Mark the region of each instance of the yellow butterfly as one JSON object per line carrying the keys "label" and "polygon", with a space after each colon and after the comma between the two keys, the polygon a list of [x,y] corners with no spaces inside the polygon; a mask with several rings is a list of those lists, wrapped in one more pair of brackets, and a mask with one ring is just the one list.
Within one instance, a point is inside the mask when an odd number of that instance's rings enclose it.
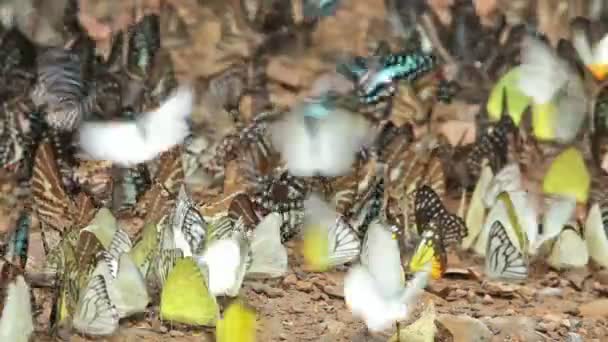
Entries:
{"label": "yellow butterfly", "polygon": [[589,195],[591,180],[590,175],[581,152],[574,147],[570,147],[559,154],[553,161],[543,180],[543,192],[546,194],[573,197],[579,202],[586,203]]}
{"label": "yellow butterfly", "polygon": [[254,311],[246,306],[241,300],[234,300],[225,311],[222,319],[217,322],[216,333],[216,342],[256,342],[256,315]]}
{"label": "yellow butterfly", "polygon": [[160,310],[161,319],[170,321],[193,325],[208,326],[214,326],[219,313],[219,309],[215,299],[209,292],[206,284],[207,280],[195,260],[189,257],[178,259],[173,268],[168,275],[161,293]]}

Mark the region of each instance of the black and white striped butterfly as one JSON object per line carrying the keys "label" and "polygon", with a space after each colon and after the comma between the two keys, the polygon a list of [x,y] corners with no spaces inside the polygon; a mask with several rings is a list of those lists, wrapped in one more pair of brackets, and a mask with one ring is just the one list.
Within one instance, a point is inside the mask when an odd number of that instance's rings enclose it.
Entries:
{"label": "black and white striped butterfly", "polygon": [[37,60],[38,68],[38,75],[37,82],[31,96],[32,100],[37,107],[45,109],[46,115],[45,119],[50,127],[63,131],[73,131],[80,123],[85,115],[90,114],[94,103],[94,94],[88,88],[85,72],[85,61],[82,55],[68,49],[59,48],[50,48],[40,54]]}
{"label": "black and white striped butterfly", "polygon": [[[184,250],[184,255],[187,256],[200,252],[203,246],[207,233],[207,224],[200,213],[195,207],[187,193],[184,185],[182,184],[178,197],[176,206],[171,216],[171,226],[177,247]],[[182,238],[186,242],[187,246],[182,246],[181,242]]]}
{"label": "black and white striped butterfly", "polygon": [[355,259],[360,254],[361,248],[361,242],[357,234],[344,218],[343,216],[339,216],[336,220],[335,223],[328,228],[329,253],[328,258],[330,266],[342,265]]}
{"label": "black and white striped butterfly", "polygon": [[[445,244],[460,243],[467,234],[467,229],[464,220],[458,216],[448,212],[438,194],[428,185],[422,185],[416,189],[415,194],[414,207],[416,224],[419,230],[423,227],[427,226],[429,222],[434,221],[436,225],[441,231],[440,233]],[[420,235],[423,232],[419,231]]]}
{"label": "black and white striped butterfly", "polygon": [[111,303],[105,279],[102,275],[96,275],[90,279],[79,301],[72,321],[74,328],[83,333],[89,335],[111,335],[118,329],[119,315],[115,306]]}
{"label": "black and white striped butterfly", "polygon": [[497,219],[490,228],[486,250],[485,272],[487,276],[493,279],[503,279],[522,280],[527,278],[528,272],[527,256],[514,244],[509,235],[505,226]]}

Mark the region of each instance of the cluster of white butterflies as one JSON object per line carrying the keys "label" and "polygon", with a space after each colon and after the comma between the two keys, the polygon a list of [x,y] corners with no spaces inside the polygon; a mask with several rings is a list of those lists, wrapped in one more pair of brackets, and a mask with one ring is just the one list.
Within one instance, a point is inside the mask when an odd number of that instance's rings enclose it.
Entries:
{"label": "cluster of white butterflies", "polygon": [[329,267],[333,267],[346,264],[359,258],[359,263],[350,268],[344,280],[344,289],[345,301],[354,315],[364,320],[370,331],[381,331],[391,326],[396,322],[406,319],[415,300],[425,287],[430,273],[430,269],[419,272],[406,284],[402,265],[398,240],[394,238],[394,227],[387,226],[375,220],[370,224],[362,244],[358,236],[356,230],[328,204],[314,196],[305,201],[305,227],[320,227],[324,229],[322,234],[327,234],[327,262]]}
{"label": "cluster of white butterflies", "polygon": [[473,194],[466,216],[466,223],[470,233],[462,242],[463,249],[471,249],[486,258],[485,271],[488,277],[496,279],[520,281],[527,278],[530,259],[534,257],[544,257],[551,266],[557,269],[565,269],[585,266],[588,262],[589,256],[601,265],[608,265],[608,240],[602,219],[603,214],[598,203],[593,204],[583,227],[573,218],[576,207],[575,198],[552,196],[545,199],[542,219],[539,225],[539,214],[538,201],[535,195],[524,190],[518,164],[509,164],[494,176],[489,166],[484,167]]}
{"label": "cluster of white butterflies", "polygon": [[[72,327],[84,334],[95,336],[112,335],[118,328],[120,319],[145,311],[150,302],[149,289],[151,284],[156,285],[162,292],[172,269],[178,260],[190,257],[198,263],[204,284],[198,288],[206,288],[212,296],[237,296],[246,275],[254,277],[278,277],[287,273],[287,252],[280,240],[281,217],[277,214],[271,214],[265,217],[250,236],[226,220],[208,225],[192,202],[182,185],[174,211],[158,223],[145,225],[141,238],[134,247],[126,232],[120,229],[110,211],[104,208],[100,209],[91,223],[80,232],[91,232],[100,242],[104,250],[99,255],[96,266],[81,294],[71,318]],[[195,295],[183,293],[185,297]]]}

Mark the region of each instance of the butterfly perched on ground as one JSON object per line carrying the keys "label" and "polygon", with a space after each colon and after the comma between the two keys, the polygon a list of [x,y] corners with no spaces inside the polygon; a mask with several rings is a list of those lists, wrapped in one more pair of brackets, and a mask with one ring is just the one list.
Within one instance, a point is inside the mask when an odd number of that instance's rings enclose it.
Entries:
{"label": "butterfly perched on ground", "polygon": [[204,326],[214,326],[219,315],[219,309],[215,297],[211,295],[208,289],[208,281],[205,275],[196,262],[191,258],[186,257],[177,260],[175,264],[169,272],[166,280],[162,289],[160,304],[160,313],[161,319],[173,322]]}
{"label": "butterfly perched on ground", "polygon": [[583,239],[580,225],[575,222],[570,222],[563,227],[563,229],[552,244],[550,253],[547,258],[548,264],[558,270],[562,270],[583,267],[588,264],[589,254],[586,243]]}
{"label": "butterfly perched on ground", "polygon": [[597,263],[605,267],[608,266],[608,204],[605,199],[604,199],[592,204],[587,215],[584,228],[584,238],[586,242],[590,257]]}
{"label": "butterfly perched on ground", "polygon": [[34,330],[31,299],[30,288],[25,279],[21,269],[17,266],[12,264],[2,257],[0,260],[0,339],[5,341],[26,342],[30,340],[30,337]]}
{"label": "butterfly perched on ground", "polygon": [[428,223],[428,227],[423,228],[421,239],[409,262],[409,269],[413,272],[419,272],[424,270],[429,266],[427,266],[430,262],[430,275],[432,279],[440,279],[447,267],[447,256],[446,251],[441,233],[441,229],[432,221]]}
{"label": "butterfly perched on ground", "polygon": [[63,233],[72,228],[73,222],[73,217],[76,212],[76,207],[70,196],[65,189],[61,178],[53,149],[51,145],[47,143],[43,143],[38,148],[35,159],[33,174],[31,181],[34,211],[44,226],[56,231]]}
{"label": "butterfly perched on ground", "polygon": [[199,254],[204,246],[207,230],[207,224],[200,213],[197,209],[187,193],[184,184],[180,188],[175,208],[174,208],[170,218],[171,222],[171,228],[173,231],[173,237],[176,243],[176,247],[180,248],[184,252],[184,256],[191,256],[194,254]]}
{"label": "butterfly perched on ground", "polygon": [[522,252],[521,247],[515,245],[505,226],[499,219],[493,223],[490,228],[486,252],[485,271],[488,276],[493,279],[509,279],[522,280],[527,278],[528,272],[527,255]]}
{"label": "butterfly perched on ground", "polygon": [[308,265],[319,270],[325,270],[338,265],[342,265],[353,260],[360,255],[361,243],[357,233],[348,222],[345,217],[341,215],[334,210],[325,202],[315,196],[306,200],[305,205],[305,223],[303,243],[303,253]]}
{"label": "butterfly perched on ground", "polygon": [[158,223],[173,204],[180,187],[184,180],[184,173],[181,156],[181,150],[178,146],[161,154],[151,186],[140,198],[135,207],[135,213],[144,216],[144,221]]}
{"label": "butterfly perched on ground", "polygon": [[460,243],[467,234],[467,229],[463,219],[455,215],[448,212],[441,199],[433,189],[427,185],[422,185],[416,189],[415,194],[414,206],[416,223],[420,233],[425,226],[432,221],[441,229],[441,233],[445,244],[447,245],[455,243]]}

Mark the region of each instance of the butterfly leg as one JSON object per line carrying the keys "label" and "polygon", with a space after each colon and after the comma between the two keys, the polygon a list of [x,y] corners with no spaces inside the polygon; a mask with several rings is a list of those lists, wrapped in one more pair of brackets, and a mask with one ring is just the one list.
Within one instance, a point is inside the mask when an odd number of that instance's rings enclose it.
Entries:
{"label": "butterfly leg", "polygon": [[400,323],[401,322],[397,321],[395,323],[397,334],[397,342],[401,342],[400,337]]}

